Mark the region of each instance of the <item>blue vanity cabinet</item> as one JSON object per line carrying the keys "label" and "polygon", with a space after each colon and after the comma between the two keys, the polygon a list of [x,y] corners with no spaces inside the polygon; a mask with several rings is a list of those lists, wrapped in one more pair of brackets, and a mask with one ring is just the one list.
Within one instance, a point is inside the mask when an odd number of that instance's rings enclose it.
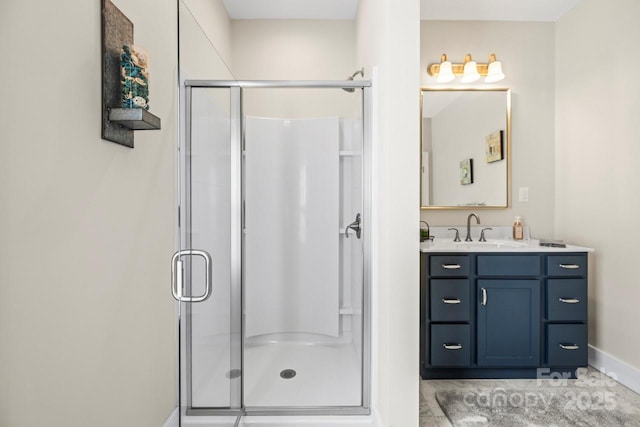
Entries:
{"label": "blue vanity cabinet", "polygon": [[539,368],[549,368],[549,372],[560,372],[574,376],[576,368],[587,366],[587,253],[537,252],[467,252],[439,253],[421,253],[421,325],[420,353],[421,375],[423,379],[472,378],[537,378]]}

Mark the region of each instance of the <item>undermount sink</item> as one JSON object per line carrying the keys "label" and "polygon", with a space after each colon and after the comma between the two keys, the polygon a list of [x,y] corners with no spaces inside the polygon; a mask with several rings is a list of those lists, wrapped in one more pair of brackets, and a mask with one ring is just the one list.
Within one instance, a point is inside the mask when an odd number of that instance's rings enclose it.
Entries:
{"label": "undermount sink", "polygon": [[496,240],[494,241],[490,241],[482,242],[478,241],[468,242],[454,242],[454,245],[459,248],[467,248],[471,249],[478,248],[523,248],[528,246],[527,243],[511,241]]}
{"label": "undermount sink", "polygon": [[[539,249],[537,241],[531,239],[526,229],[525,239],[520,241],[514,241],[511,236],[512,232],[512,227],[508,226],[492,226],[489,228],[481,226],[471,227],[470,234],[473,240],[469,242],[463,240],[467,232],[466,227],[461,227],[436,226],[430,228],[432,240],[420,243],[420,251],[425,252],[508,252],[512,251],[519,252],[535,249]],[[485,235],[486,241],[480,241],[481,234]],[[454,241],[458,234],[461,241]]]}
{"label": "undermount sink", "polygon": [[520,241],[493,239],[483,242],[477,241],[467,242],[463,241],[459,242],[455,242],[451,239],[445,238],[437,238],[432,241],[424,242],[420,243],[420,249],[423,251],[435,252],[442,251],[499,251],[522,250],[530,247],[530,240],[520,242]]}
{"label": "undermount sink", "polygon": [[[526,226],[524,239],[518,241],[512,240],[512,226],[492,226],[484,233],[487,241],[483,242],[479,241],[483,226],[471,227],[471,234],[472,242],[465,242],[466,228],[461,226],[454,227],[448,226],[435,226],[430,228],[431,240],[420,243],[420,251],[424,253],[445,253],[449,252],[472,253],[481,252],[486,253],[497,252],[515,253],[536,252],[589,252],[593,249],[572,245],[566,245],[566,247],[552,247],[540,246],[540,241],[531,237]],[[462,241],[454,242],[457,234]],[[457,228],[459,233],[455,233]]]}

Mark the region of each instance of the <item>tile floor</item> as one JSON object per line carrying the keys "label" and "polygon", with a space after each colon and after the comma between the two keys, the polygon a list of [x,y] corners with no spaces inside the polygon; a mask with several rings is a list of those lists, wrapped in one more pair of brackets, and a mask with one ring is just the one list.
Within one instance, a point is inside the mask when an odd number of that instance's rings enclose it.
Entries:
{"label": "tile floor", "polygon": [[[546,379],[541,380],[532,379],[528,380],[420,380],[420,427],[454,427],[440,408],[435,395],[437,391],[454,389],[461,390],[467,389],[474,390],[478,388],[503,388],[507,390],[512,389],[536,389],[540,391],[539,387],[554,387],[550,380]],[[625,406],[619,407],[621,411],[630,415],[638,420],[640,426],[640,395],[620,384],[612,380],[590,366],[585,381],[593,381],[594,386],[603,386],[625,399],[618,401]],[[577,391],[585,390],[584,386],[580,387],[576,384],[576,380],[568,380],[567,387],[575,386]]]}

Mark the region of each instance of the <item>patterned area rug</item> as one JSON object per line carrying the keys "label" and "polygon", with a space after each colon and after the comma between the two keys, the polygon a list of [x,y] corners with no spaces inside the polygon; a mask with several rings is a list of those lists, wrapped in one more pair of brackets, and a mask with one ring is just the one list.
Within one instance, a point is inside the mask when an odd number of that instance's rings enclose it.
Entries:
{"label": "patterned area rug", "polygon": [[454,427],[486,426],[505,427],[526,426],[553,427],[577,426],[584,427],[640,427],[640,421],[622,411],[632,405],[618,394],[606,388],[587,388],[583,389],[572,387],[513,389],[506,389],[498,387],[491,389],[484,388],[461,390],[436,391],[436,400]]}

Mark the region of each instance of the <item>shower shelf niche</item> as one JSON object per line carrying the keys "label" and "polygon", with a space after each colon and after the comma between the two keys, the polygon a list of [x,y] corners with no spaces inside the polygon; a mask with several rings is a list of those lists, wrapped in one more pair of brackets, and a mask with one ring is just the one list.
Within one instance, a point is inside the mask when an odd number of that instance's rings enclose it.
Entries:
{"label": "shower shelf niche", "polygon": [[346,156],[361,156],[362,154],[362,152],[361,151],[351,150],[342,150],[338,152],[341,157]]}
{"label": "shower shelf niche", "polygon": [[347,315],[362,314],[362,310],[358,308],[356,308],[349,306],[344,306],[339,308],[339,314],[342,315]]}

